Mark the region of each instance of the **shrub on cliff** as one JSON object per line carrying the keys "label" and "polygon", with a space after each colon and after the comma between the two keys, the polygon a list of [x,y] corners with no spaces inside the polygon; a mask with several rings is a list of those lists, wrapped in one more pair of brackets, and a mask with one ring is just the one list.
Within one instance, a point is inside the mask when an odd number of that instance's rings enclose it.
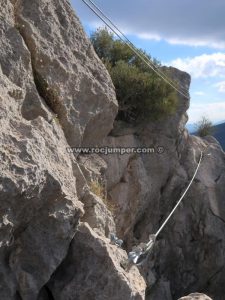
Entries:
{"label": "shrub on cliff", "polygon": [[[157,75],[138,57],[133,52],[124,42],[114,39],[114,36],[106,29],[99,28],[91,36],[91,40],[96,52],[106,66],[110,74],[116,90],[117,97],[119,104],[119,112],[117,118],[128,122],[136,122],[142,120],[155,120],[169,115],[175,112],[177,104],[177,95],[172,88]],[[157,67],[160,67],[160,63],[152,58],[141,49],[137,51],[141,54],[145,54]]]}
{"label": "shrub on cliff", "polygon": [[198,136],[203,137],[204,137],[208,135],[212,135],[214,131],[213,129],[213,125],[211,121],[206,117],[203,116],[200,121],[196,123],[197,133]]}

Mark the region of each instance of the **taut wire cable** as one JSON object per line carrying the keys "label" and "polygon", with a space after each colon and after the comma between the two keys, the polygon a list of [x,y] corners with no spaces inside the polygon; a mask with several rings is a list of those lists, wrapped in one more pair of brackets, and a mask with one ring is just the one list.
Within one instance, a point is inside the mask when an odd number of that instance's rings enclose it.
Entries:
{"label": "taut wire cable", "polygon": [[[188,99],[190,98],[188,92],[187,93],[185,88],[185,92],[177,88],[173,82],[154,65],[147,56],[142,53],[142,55],[140,52],[132,43],[122,32],[98,7],[93,1],[89,0],[81,0],[94,14],[100,18],[109,29],[122,41],[143,61],[146,65],[150,68],[162,79],[174,89],[183,96]],[[124,38],[124,39],[119,35],[121,34]]]}

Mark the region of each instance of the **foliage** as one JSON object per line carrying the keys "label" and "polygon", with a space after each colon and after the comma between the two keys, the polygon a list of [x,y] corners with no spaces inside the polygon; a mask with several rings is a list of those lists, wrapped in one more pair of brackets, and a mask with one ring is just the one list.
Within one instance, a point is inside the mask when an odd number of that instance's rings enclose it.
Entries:
{"label": "foliage", "polygon": [[[169,115],[175,112],[177,105],[177,96],[173,89],[157,75],[122,41],[114,39],[114,36],[105,28],[100,28],[91,35],[91,40],[96,52],[106,66],[112,78],[116,91],[117,97],[119,104],[119,112],[117,118],[129,122],[137,122],[145,119],[150,120],[155,120]],[[159,69],[160,63],[152,58],[149,54],[140,49],[139,51],[140,55],[146,55]]]}
{"label": "foliage", "polygon": [[203,116],[200,121],[196,123],[197,133],[198,136],[203,137],[204,137],[208,135],[212,135],[214,130],[213,129],[213,125],[212,123],[207,117]]}

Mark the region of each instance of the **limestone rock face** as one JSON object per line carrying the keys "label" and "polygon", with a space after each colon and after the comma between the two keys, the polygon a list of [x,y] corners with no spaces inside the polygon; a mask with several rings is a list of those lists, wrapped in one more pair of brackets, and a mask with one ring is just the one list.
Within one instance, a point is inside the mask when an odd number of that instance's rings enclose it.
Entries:
{"label": "limestone rock face", "polygon": [[[106,177],[108,181],[108,193],[112,204],[116,207],[115,220],[119,238],[124,239],[128,250],[139,243],[148,241],[149,234],[156,233],[184,191],[193,175],[200,157],[200,152],[205,151],[203,162],[192,186],[184,200],[158,238],[153,253],[141,271],[146,280],[148,287],[146,299],[175,299],[191,292],[200,290],[205,292],[217,300],[222,299],[225,292],[222,282],[224,277],[224,251],[225,247],[224,228],[224,217],[225,155],[217,141],[209,137],[202,139],[189,135],[185,128],[186,116],[186,111],[189,106],[189,101],[180,95],[177,113],[173,117],[158,122],[146,124],[142,127],[132,128],[122,123],[116,123],[111,135],[104,140],[104,145],[128,147],[152,147],[156,150],[149,154],[132,154],[103,156],[107,164]],[[188,87],[190,80],[188,75],[175,69],[170,68],[170,72],[184,85]]]}
{"label": "limestone rock face", "polygon": [[[215,300],[220,300],[224,298],[225,255],[224,219],[225,209],[225,155],[218,143],[211,136],[204,139],[190,136],[185,128],[189,99],[180,96],[177,112],[172,116],[159,122],[150,122],[136,128],[120,122],[113,123],[117,112],[117,104],[113,84],[105,68],[95,53],[68,1],[64,0],[6,0],[1,2],[0,19],[0,178],[0,300],[73,300],[77,299],[86,300],[145,300],[174,300],[193,291],[203,291]],[[198,162],[200,151],[208,149],[198,174],[186,198],[157,240],[153,253],[142,267],[133,266],[125,271],[120,265],[127,256],[126,252],[138,243],[147,241],[149,234],[155,233],[177,201],[191,178]],[[134,153],[122,155],[115,154],[106,156],[74,154],[66,150],[70,146],[94,146],[98,145],[117,147],[152,147],[154,151],[147,155]],[[188,88],[191,76],[174,68],[164,69],[179,83]],[[123,249],[111,243],[108,237],[111,232],[124,240]],[[191,294],[188,299],[195,299],[204,295]]]}
{"label": "limestone rock face", "polygon": [[145,291],[146,286],[144,280],[140,275],[136,267],[132,267],[128,273],[120,266],[120,262],[126,258],[126,252],[114,245],[110,245],[108,239],[101,237],[93,232],[89,226],[85,223],[80,225],[80,226],[71,245],[68,255],[60,267],[53,276],[48,285],[52,293],[54,299],[62,300],[65,299],[79,299],[83,300],[88,299],[93,299],[97,300],[110,299],[114,300],[119,299],[139,300],[144,299]]}
{"label": "limestone rock face", "polygon": [[[68,1],[12,1],[8,0],[1,3],[0,20],[0,155],[1,162],[0,173],[0,300],[19,300],[51,299],[52,292],[57,300],[65,294],[67,300],[73,297],[65,290],[58,291],[55,296],[54,282],[48,283],[53,274],[59,275],[57,270],[69,253],[73,253],[74,257],[78,258],[77,246],[83,253],[83,260],[78,259],[84,271],[83,276],[89,276],[86,261],[87,255],[90,263],[96,259],[97,264],[91,267],[93,275],[100,269],[100,264],[106,262],[107,272],[102,268],[104,276],[109,283],[105,291],[109,299],[114,284],[118,285],[123,292],[124,299],[144,299],[145,284],[136,267],[131,275],[126,275],[119,265],[119,257],[126,257],[126,253],[119,249],[117,258],[117,247],[109,245],[110,241],[104,236],[115,230],[114,221],[105,204],[95,195],[91,193],[86,176],[74,155],[67,153],[68,146],[97,145],[111,130],[117,109],[117,105],[113,85],[107,72],[93,50]],[[78,277],[74,277],[74,284],[83,285],[82,289],[76,291],[76,297],[87,295],[88,287],[82,284]],[[80,228],[75,242],[77,227],[82,216],[85,221],[90,223],[96,233],[88,225]],[[78,261],[74,258],[74,263],[71,267],[76,269]],[[112,299],[121,299],[117,292]],[[93,294],[99,293],[98,289],[88,292]],[[111,285],[109,279],[112,273],[114,277]],[[101,284],[98,279],[97,286]]]}
{"label": "limestone rock face", "polygon": [[[14,7],[9,0],[1,6],[1,17],[0,84],[1,95],[0,100],[0,153],[1,162],[0,177],[0,197],[1,201],[0,208],[0,272],[1,282],[0,299],[15,299],[17,294],[24,299],[36,299],[40,289],[49,279],[52,273],[58,266],[66,255],[70,242],[73,237],[83,207],[76,196],[76,180],[73,174],[72,161],[66,151],[67,143],[62,129],[55,123],[50,124],[45,120],[52,114],[37,92],[33,78],[30,53],[16,27],[14,16]],[[31,98],[37,114],[34,120],[28,121],[23,118],[22,111],[23,104],[27,97]]]}
{"label": "limestone rock face", "polygon": [[[53,0],[55,1],[44,0],[40,1],[18,0],[14,6],[16,25],[31,55],[34,78],[40,94],[44,99],[61,124],[68,142],[70,146],[90,145],[94,146],[98,144],[101,139],[105,137],[112,128],[113,123],[117,110],[117,102],[115,97],[114,88],[110,78],[103,65],[93,50],[90,42],[86,37],[82,28],[70,5],[67,1]],[[36,110],[32,110],[32,98],[28,96],[26,100],[23,104],[23,117],[30,120],[36,117]]]}
{"label": "limestone rock face", "polygon": [[[179,161],[181,152],[187,144],[188,134],[185,129],[186,117],[186,111],[189,106],[189,100],[180,95],[178,107],[176,114],[166,119],[159,122],[150,122],[136,128],[125,128],[127,124],[120,124],[116,123],[110,136],[103,141],[104,146],[108,145],[112,147],[123,147],[148,148],[153,151],[151,153],[139,155],[135,153],[120,155],[109,155],[103,157],[107,163],[108,167],[106,173],[106,177],[108,182],[109,196],[117,208],[116,215],[117,230],[121,236],[126,237],[135,227],[136,233],[134,237],[139,238],[138,227],[139,219],[141,219],[149,206],[153,205],[154,209],[154,213],[150,213],[152,220],[145,226],[151,226],[159,220],[159,214],[163,212],[160,203],[161,193],[168,180],[172,180],[173,187],[182,183],[182,178],[187,181],[187,175],[183,169],[179,167]],[[190,83],[190,76],[187,74],[176,69],[168,68],[175,78],[188,88]],[[153,232],[153,226],[147,229]]]}

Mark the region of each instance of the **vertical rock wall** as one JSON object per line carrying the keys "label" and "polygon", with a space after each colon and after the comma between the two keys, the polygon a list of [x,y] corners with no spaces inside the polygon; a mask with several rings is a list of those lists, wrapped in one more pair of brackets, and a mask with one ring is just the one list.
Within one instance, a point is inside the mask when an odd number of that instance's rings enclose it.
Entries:
{"label": "vertical rock wall", "polygon": [[[54,278],[59,278],[57,271],[63,269],[63,260],[67,261],[68,254],[73,253],[69,259],[71,269],[79,268],[85,277],[87,272],[86,257],[90,261],[97,261],[92,267],[93,275],[101,265],[105,264],[104,277],[109,281],[112,273],[114,277],[113,284],[122,286],[124,299],[143,299],[146,285],[135,267],[131,275],[127,276],[124,270],[120,267],[118,257],[126,258],[126,253],[113,245],[109,245],[110,240],[104,236],[115,225],[110,214],[102,200],[90,192],[87,182],[75,157],[67,151],[68,146],[97,145],[110,131],[117,112],[117,103],[112,82],[105,68],[96,55],[69,3],[65,1],[28,1],[24,0],[12,1],[8,0],[1,3],[0,20],[0,155],[1,162],[0,173],[0,300],[71,299],[72,294],[67,292],[67,277],[62,274],[60,291],[55,288]],[[103,299],[99,289],[86,287],[77,271],[78,276],[74,278],[74,284],[83,288],[76,291],[76,296],[83,300],[87,294],[93,299],[98,292],[98,299]],[[97,210],[106,214],[100,216],[91,208],[92,202],[99,206]],[[114,293],[110,284],[104,288],[107,296]],[[139,285],[134,282],[135,277],[139,278]],[[83,215],[82,221],[89,222],[93,229],[86,223],[80,222]],[[120,299],[119,294],[115,294],[114,299]],[[95,221],[101,219],[101,227]]]}
{"label": "vertical rock wall", "polygon": [[[168,224],[160,234],[152,255],[141,271],[147,282],[147,299],[159,300],[164,299],[176,299],[184,294],[203,290],[217,300],[222,300],[225,293],[223,285],[225,256],[224,218],[225,155],[217,141],[211,137],[203,139],[189,135],[185,127],[189,102],[186,98],[180,95],[177,113],[169,118],[159,122],[142,124],[142,126],[132,128],[124,123],[117,122],[110,136],[105,139],[104,144],[116,147],[152,147],[155,151],[149,154],[136,154],[110,155],[103,157],[108,165],[106,176],[108,180],[109,196],[113,204],[116,208],[115,219],[119,237],[124,239],[128,251],[138,243],[148,241],[149,234],[156,233],[184,191],[193,175],[200,157],[200,152],[205,151],[203,162],[190,190],[180,206]],[[179,82],[188,89],[190,82],[189,75],[172,68],[166,70]]]}

